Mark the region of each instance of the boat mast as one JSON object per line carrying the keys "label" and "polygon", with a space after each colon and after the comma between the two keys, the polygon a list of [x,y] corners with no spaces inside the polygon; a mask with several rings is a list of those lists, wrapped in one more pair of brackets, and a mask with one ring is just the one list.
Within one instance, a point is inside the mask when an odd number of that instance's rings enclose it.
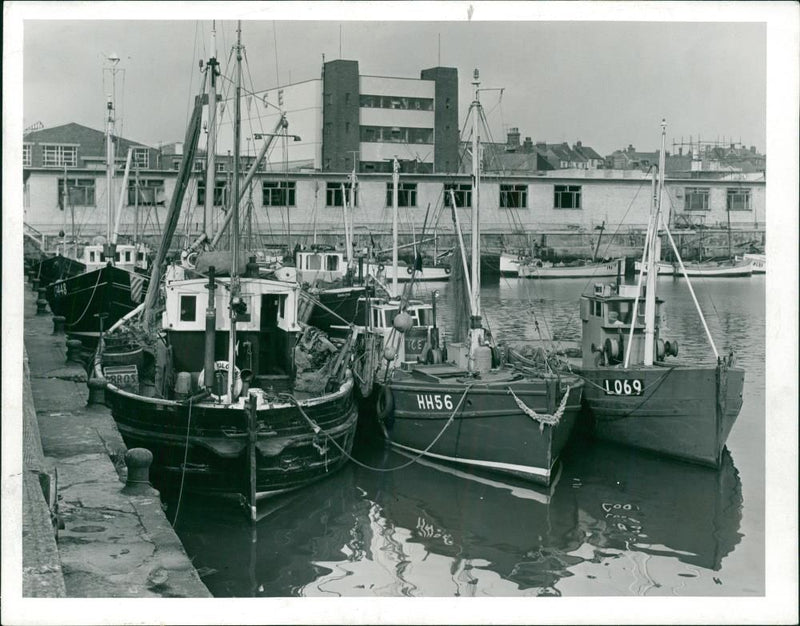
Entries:
{"label": "boat mast", "polygon": [[230,319],[228,371],[228,387],[230,403],[234,401],[235,381],[236,331],[236,322],[237,310],[240,301],[239,292],[238,267],[239,241],[240,236],[238,219],[239,197],[239,163],[241,116],[240,110],[242,49],[241,44],[241,21],[237,21],[236,66],[234,105],[234,144],[233,167],[233,204],[231,208],[232,218],[231,230],[232,234],[232,261],[230,287],[229,315]]}
{"label": "boat mast", "polygon": [[393,157],[393,170],[392,179],[393,183],[392,202],[393,211],[392,232],[393,236],[392,245],[392,269],[393,273],[392,286],[393,293],[395,296],[399,295],[398,278],[398,205],[399,171],[400,167],[397,158]]}
{"label": "boat mast", "polygon": [[481,323],[480,294],[480,225],[479,194],[480,172],[480,146],[479,133],[481,106],[479,99],[479,72],[476,67],[474,71],[474,79],[472,83],[475,89],[475,96],[470,108],[473,119],[472,158],[472,208],[471,265],[471,353],[483,341],[483,331]]}
{"label": "boat mast", "polygon": [[106,167],[107,207],[105,259],[113,263],[114,253],[111,240],[112,236],[111,232],[113,215],[113,187],[114,167],[113,144],[112,133],[113,135],[114,113],[113,94],[108,96],[107,103],[106,138]]}
{"label": "boat mast", "polygon": [[64,167],[64,174],[62,194],[62,207],[64,214],[63,219],[62,242],[62,254],[65,258],[67,255],[67,245],[66,243],[67,239],[66,235],[67,231],[67,215],[68,193],[68,188],[67,167],[65,162]]}
{"label": "boat mast", "polygon": [[662,119],[661,126],[662,132],[658,171],[658,183],[654,205],[653,230],[650,234],[648,256],[647,277],[645,301],[645,331],[644,366],[653,366],[655,346],[655,326],[656,288],[658,272],[658,227],[661,208],[664,182],[665,154],[666,120]]}
{"label": "boat mast", "polygon": [[216,167],[215,162],[216,138],[216,111],[217,107],[216,92],[216,78],[218,74],[216,54],[216,36],[215,21],[212,21],[211,54],[206,66],[206,70],[209,76],[207,141],[206,148],[207,157],[206,161],[205,200],[204,204],[203,225],[206,240],[211,241],[213,234],[213,215]]}

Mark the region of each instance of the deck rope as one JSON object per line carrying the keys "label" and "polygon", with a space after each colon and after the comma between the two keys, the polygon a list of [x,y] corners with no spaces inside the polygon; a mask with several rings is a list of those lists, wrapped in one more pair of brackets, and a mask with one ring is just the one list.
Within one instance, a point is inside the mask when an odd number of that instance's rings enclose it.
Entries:
{"label": "deck rope", "polygon": [[99,268],[96,282],[93,288],[92,287],[92,292],[83,311],[77,320],[68,324],[70,326],[74,326],[79,323],[83,319],[91,304],[94,298],[95,293],[99,284],[102,273],[103,268]]}
{"label": "deck rope", "polygon": [[539,423],[540,427],[540,433],[543,429],[545,424],[554,426],[558,424],[565,410],[567,401],[571,387],[567,386],[566,390],[557,409],[554,414],[539,414],[525,404],[514,392],[509,386],[507,389],[514,399],[518,407],[528,416]]}
{"label": "deck rope", "polygon": [[379,472],[393,472],[406,468],[414,463],[431,449],[441,437],[454,420],[473,385],[469,384],[465,389],[459,401],[445,424],[440,431],[428,446],[422,451],[405,463],[391,468],[380,468],[368,465],[363,463],[354,457],[341,447],[334,437],[329,434],[313,421],[306,413],[298,401],[292,394],[286,393],[278,394],[294,403],[301,415],[309,424],[315,434],[323,433],[344,456],[357,465],[367,470]]}

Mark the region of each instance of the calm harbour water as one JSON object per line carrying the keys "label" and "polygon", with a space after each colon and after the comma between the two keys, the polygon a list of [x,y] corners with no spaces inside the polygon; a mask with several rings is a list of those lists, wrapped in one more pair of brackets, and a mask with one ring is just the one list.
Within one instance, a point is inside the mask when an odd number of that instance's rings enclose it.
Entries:
{"label": "calm harbour water", "polygon": [[[540,595],[589,596],[763,596],[764,592],[765,339],[765,278],[699,280],[693,283],[720,354],[733,348],[746,372],[743,408],[728,441],[728,453],[719,472],[615,446],[577,439],[565,451],[557,481],[548,490],[489,474],[476,475],[423,460],[398,471],[370,471],[352,463],[322,482],[269,503],[259,524],[251,525],[240,508],[184,497],[175,528],[209,589],[216,597],[345,596],[502,597]],[[496,337],[518,340],[538,338],[535,322],[563,340],[579,340],[578,297],[590,284],[580,279],[544,281],[503,279],[482,289],[483,309]],[[713,355],[685,283],[661,277],[658,292],[666,300],[668,333],[680,341],[681,356],[713,362]],[[406,457],[381,447],[358,451],[361,463],[388,469],[407,463]],[[447,303],[447,285],[437,285],[443,303]]]}

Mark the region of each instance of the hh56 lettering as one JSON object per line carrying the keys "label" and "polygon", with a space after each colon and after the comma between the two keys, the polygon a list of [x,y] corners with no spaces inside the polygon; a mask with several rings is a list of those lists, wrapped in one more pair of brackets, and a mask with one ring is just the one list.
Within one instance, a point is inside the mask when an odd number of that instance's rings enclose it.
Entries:
{"label": "hh56 lettering", "polygon": [[417,403],[420,410],[452,410],[453,408],[452,396],[448,394],[443,395],[439,394],[416,394]]}

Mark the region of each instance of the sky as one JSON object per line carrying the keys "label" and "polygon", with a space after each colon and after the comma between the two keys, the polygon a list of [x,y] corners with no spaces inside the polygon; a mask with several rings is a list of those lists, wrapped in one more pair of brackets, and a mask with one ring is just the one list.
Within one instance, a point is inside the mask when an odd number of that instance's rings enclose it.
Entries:
{"label": "sky", "polygon": [[[766,26],[763,22],[595,21],[510,20],[515,13],[490,12],[478,4],[467,22],[463,3],[451,3],[450,20],[408,22],[408,10],[387,10],[371,16],[385,19],[318,19],[304,7],[283,12],[278,19],[253,19],[252,11],[243,13],[242,37],[246,52],[245,82],[256,90],[320,77],[322,59],[357,59],[361,74],[418,78],[420,69],[441,65],[458,68],[460,88],[459,117],[462,125],[471,99],[472,69],[480,68],[482,87],[501,87],[504,91],[481,94],[494,140],[503,140],[508,127],[518,127],[523,138],[549,142],[582,142],[604,155],[631,144],[640,150],[657,150],[662,116],[668,123],[668,150],[673,140],[733,140],[766,152]],[[207,59],[212,17],[218,17],[218,56],[225,64],[235,40],[235,24],[225,6],[215,11],[189,3],[198,10],[181,12],[182,20],[103,19],[27,19],[23,26],[23,126],[41,122],[48,128],[73,121],[102,130],[111,73],[102,71],[110,54],[120,56],[116,86],[118,133],[151,146],[183,139],[190,99],[198,89],[198,60]],[[77,18],[87,14],[76,11],[66,15]],[[132,12],[139,18],[152,12]]]}

